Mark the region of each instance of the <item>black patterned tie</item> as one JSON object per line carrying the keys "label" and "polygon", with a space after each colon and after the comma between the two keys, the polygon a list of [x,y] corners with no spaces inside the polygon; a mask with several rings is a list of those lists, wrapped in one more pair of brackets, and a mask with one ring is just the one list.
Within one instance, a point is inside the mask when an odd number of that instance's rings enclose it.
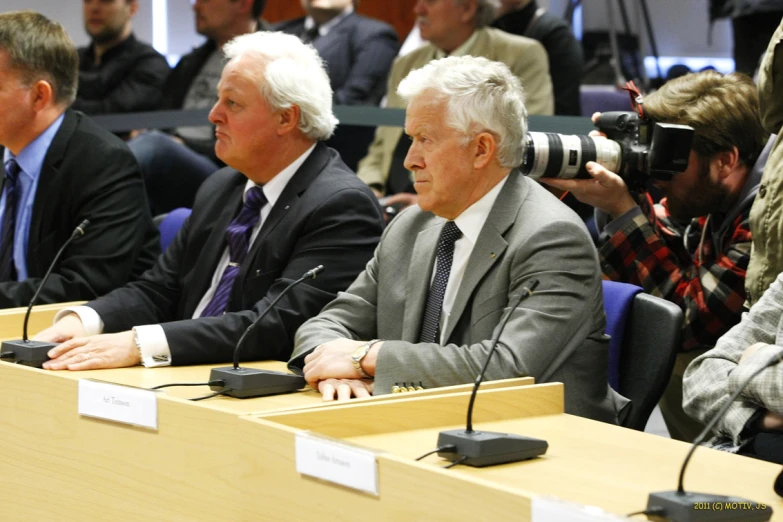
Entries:
{"label": "black patterned tie", "polygon": [[200,316],[207,317],[221,315],[226,309],[233,284],[239,272],[241,265],[247,254],[253,229],[260,219],[260,210],[268,202],[261,187],[256,186],[247,191],[242,208],[237,216],[228,227],[226,233],[226,239],[228,244],[230,260],[221,277],[214,295]]}
{"label": "black patterned tie", "polygon": [[317,25],[305,30],[300,36],[301,41],[306,44],[310,44],[319,37],[319,29]]}
{"label": "black patterned tie", "polygon": [[18,164],[14,159],[10,159],[5,165],[5,175],[4,192],[6,197],[5,202],[5,209],[3,217],[2,228],[0,232],[0,281],[16,281],[16,272],[13,259],[14,247],[14,238],[16,219],[17,202],[19,195],[18,177],[21,169]]}
{"label": "black patterned tie", "polygon": [[437,246],[437,255],[436,272],[429,291],[419,341],[428,343],[439,342],[438,337],[443,301],[450,274],[453,258],[455,243],[463,234],[453,221],[448,221],[443,228]]}

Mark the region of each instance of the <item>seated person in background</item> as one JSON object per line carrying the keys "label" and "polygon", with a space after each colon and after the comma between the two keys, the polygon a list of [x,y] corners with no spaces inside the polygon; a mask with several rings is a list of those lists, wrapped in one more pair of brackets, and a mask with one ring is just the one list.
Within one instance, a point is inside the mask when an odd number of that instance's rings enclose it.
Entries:
{"label": "seated person in background", "polygon": [[[405,102],[397,93],[397,88],[401,81],[410,72],[420,68],[431,61],[448,55],[455,56],[470,55],[483,57],[506,64],[520,80],[525,90],[527,110],[531,114],[553,114],[554,103],[546,53],[541,44],[531,39],[506,33],[500,30],[487,27],[494,19],[499,0],[419,0],[414,7],[421,34],[428,44],[396,60],[389,76],[387,106],[391,108],[405,108]],[[406,152],[410,143],[399,127],[382,127],[376,130],[375,137],[365,157],[359,163],[358,176],[380,196],[412,191],[410,174],[403,164]]]}
{"label": "seated person in background", "polygon": [[[405,77],[396,94],[407,102],[405,130],[413,140],[404,165],[414,171],[419,202],[392,220],[371,262],[350,288],[299,329],[290,368],[303,369],[304,377],[328,399],[389,393],[395,383],[419,383],[426,388],[473,382],[484,363],[502,317],[511,313],[485,377],[490,380],[532,375],[537,382],[558,381],[565,383],[565,410],[570,413],[614,423],[627,400],[616,394],[607,384],[608,352],[599,265],[595,249],[581,219],[542,187],[516,170],[523,157],[526,117],[523,90],[517,77],[503,64],[476,57],[461,56],[436,60]],[[534,294],[511,311],[508,302],[536,278],[540,283]]]}
{"label": "seated person in background", "polygon": [[295,330],[352,282],[371,257],[384,226],[380,210],[370,190],[343,164],[336,152],[319,143],[330,136],[337,121],[332,114],[332,94],[326,73],[316,52],[291,35],[258,32],[237,37],[224,47],[228,60],[218,86],[218,100],[209,115],[217,134],[216,153],[229,166],[212,175],[200,189],[191,215],[155,266],[136,281],[86,305],[59,314],[54,325],[36,338],[63,343],[52,349],[45,368],[78,370],[137,365],[153,366],[214,363],[231,360],[234,348],[244,331],[287,285],[321,263],[325,272],[290,291],[247,337],[243,360],[289,359]]}
{"label": "seated person in background", "polygon": [[32,11],[0,13],[0,153],[4,168],[0,197],[0,308],[27,306],[58,251],[82,221],[88,218],[91,223],[85,234],[72,242],[54,268],[38,299],[38,303],[55,303],[96,298],[134,279],[151,266],[160,250],[158,235],[146,207],[143,180],[132,154],[120,139],[99,127],[82,114],[68,109],[77,91],[78,57],[76,48],[61,26]]}
{"label": "seated person in background", "polygon": [[[181,58],[164,85],[161,110],[204,109],[212,107],[217,99],[217,86],[224,63],[222,49],[225,43],[237,36],[253,32],[259,28],[258,20],[265,6],[266,0],[197,0],[192,2],[197,32],[207,38],[206,42]],[[152,214],[158,215],[180,207],[192,207],[196,193],[204,180],[223,165],[215,154],[215,131],[212,125],[178,127],[169,134],[156,131],[143,133],[128,143],[140,164],[144,177]]]}
{"label": "seated person in background", "polygon": [[385,93],[386,81],[393,61],[399,49],[399,42],[395,31],[389,24],[354,13],[354,0],[300,0],[308,16],[276,24],[273,29],[297,36],[305,43],[312,44],[326,63],[334,96],[334,103],[340,105],[378,105]]}
{"label": "seated person in background", "polygon": [[[388,24],[353,13],[358,0],[300,0],[308,16],[278,24],[274,29],[298,36],[303,42],[312,44],[326,63],[334,95],[335,103],[339,105],[378,105],[385,93],[386,81],[393,61],[399,49],[399,44],[395,30]],[[339,152],[342,158],[350,168],[356,169],[358,161],[364,156],[374,134],[365,126],[339,125],[328,144]]]}
{"label": "seated person in background", "polygon": [[[751,232],[749,226],[750,207],[757,192],[766,154],[762,154],[765,138],[759,117],[758,94],[750,78],[741,74],[723,75],[712,70],[676,78],[643,100],[644,114],[656,122],[690,125],[696,130],[687,170],[674,175],[670,182],[654,182],[666,195],[656,206],[646,191],[637,203],[622,178],[594,162],[586,164],[592,180],[542,179],[545,183],[570,192],[579,200],[594,206],[605,214],[597,218],[602,243],[599,250],[604,275],[610,279],[640,286],[647,292],[675,303],[683,309],[685,318],[682,334],[682,346],[670,383],[659,405],[672,438],[691,442],[703,428],[682,411],[682,375],[689,362],[714,345],[720,336],[739,321],[745,299],[744,278],[750,251]],[[605,213],[613,219],[607,225]]]}
{"label": "seated person in background", "polygon": [[584,66],[581,44],[575,37],[569,24],[561,17],[538,6],[536,0],[500,0],[500,7],[492,26],[510,33],[535,39],[543,45],[548,55],[549,71],[553,85],[554,99],[554,114],[559,115],[581,116],[580,99],[580,89],[582,73]]}
{"label": "seated person in background", "polygon": [[783,52],[783,20],[770,41],[759,70],[758,85],[761,119],[766,132],[778,134],[763,173],[758,197],[754,200],[750,215],[751,230],[753,231],[751,254],[746,276],[747,306],[753,305],[783,270],[783,131]]}
{"label": "seated person in background", "polygon": [[[695,359],[686,370],[683,385],[685,411],[705,424],[710,421],[742,383],[761,367],[766,366],[783,352],[783,273],[743,317],[741,321],[720,338],[714,348]],[[751,381],[716,426],[711,443],[713,447],[783,464],[783,364],[778,363],[764,370]]]}
{"label": "seated person in background", "polygon": [[161,101],[163,86],[170,71],[169,65],[164,57],[149,45],[136,40],[131,27],[131,19],[138,10],[138,0],[83,0],[84,28],[91,38],[90,46],[79,49],[79,79],[77,96],[71,108],[90,114],[96,114],[147,111],[156,109]]}

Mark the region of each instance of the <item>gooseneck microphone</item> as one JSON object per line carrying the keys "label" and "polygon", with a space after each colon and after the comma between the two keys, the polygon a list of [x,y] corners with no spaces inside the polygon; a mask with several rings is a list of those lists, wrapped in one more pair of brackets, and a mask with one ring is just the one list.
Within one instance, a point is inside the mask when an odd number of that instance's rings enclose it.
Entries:
{"label": "gooseneck microphone", "polygon": [[475,381],[468,407],[466,428],[440,432],[438,440],[438,448],[448,448],[448,451],[438,451],[439,456],[455,463],[481,467],[529,459],[546,453],[548,446],[547,441],[507,433],[485,432],[473,430],[472,419],[475,400],[478,389],[504,329],[511,316],[522,301],[531,296],[538,285],[538,280],[532,279],[510,303],[508,312],[501,322],[483,366]]}
{"label": "gooseneck microphone", "polygon": [[[743,498],[703,493],[687,493],[684,488],[684,477],[687,466],[696,449],[710,433],[719,420],[723,418],[730,407],[750,382],[761,372],[771,366],[783,362],[783,354],[779,354],[755,371],[740,384],[737,389],[729,398],[723,406],[713,417],[694,441],[684,461],[680,471],[677,490],[651,493],[648,498],[647,510],[656,510],[664,514],[667,519],[676,522],[704,522],[716,520],[730,520],[736,522],[763,522],[770,519],[773,512],[770,506],[761,509],[761,504]],[[700,510],[699,506],[707,505],[711,506],[720,505],[721,510]],[[753,510],[746,508],[750,505],[755,506]]]}
{"label": "gooseneck microphone", "polygon": [[239,398],[247,398],[292,392],[305,387],[306,383],[303,377],[290,373],[259,369],[243,368],[239,366],[240,351],[248,335],[275,306],[277,302],[293,288],[308,279],[315,279],[325,268],[320,265],[308,271],[301,277],[287,286],[244,332],[237,343],[234,351],[232,367],[215,368],[211,370],[209,381],[223,381],[218,385],[210,385],[211,389],[224,395]]}
{"label": "gooseneck microphone", "polygon": [[85,219],[75,228],[71,235],[58,251],[37,288],[27,308],[23,326],[23,339],[3,342],[0,348],[0,359],[24,365],[41,368],[44,362],[49,361],[48,351],[58,344],[54,343],[28,340],[28,324],[31,311],[52,271],[63,253],[73,240],[84,235],[90,221]]}

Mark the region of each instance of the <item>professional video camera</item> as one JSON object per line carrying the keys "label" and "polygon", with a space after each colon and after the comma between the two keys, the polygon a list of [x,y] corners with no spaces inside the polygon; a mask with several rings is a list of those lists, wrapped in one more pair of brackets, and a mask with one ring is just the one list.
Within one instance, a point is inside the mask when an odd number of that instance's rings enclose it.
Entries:
{"label": "professional video camera", "polygon": [[522,173],[535,179],[544,178],[592,178],[584,167],[588,161],[594,161],[621,176],[631,189],[642,189],[649,179],[668,181],[677,173],[687,169],[694,131],[691,126],[661,123],[640,117],[636,112],[608,112],[602,114],[595,122],[596,127],[609,138],[534,132],[528,132],[525,154],[521,168]]}

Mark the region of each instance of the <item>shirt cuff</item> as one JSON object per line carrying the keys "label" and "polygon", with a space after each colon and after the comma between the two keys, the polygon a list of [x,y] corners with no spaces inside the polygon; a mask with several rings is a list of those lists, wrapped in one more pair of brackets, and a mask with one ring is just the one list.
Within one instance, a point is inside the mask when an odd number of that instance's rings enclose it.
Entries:
{"label": "shirt cuff", "polygon": [[77,315],[83,324],[85,336],[91,336],[103,334],[104,324],[99,314],[93,309],[87,306],[77,306],[61,309],[56,315],[54,319],[54,323],[69,313],[73,313]]}
{"label": "shirt cuff", "polygon": [[141,353],[141,361],[144,366],[149,367],[171,366],[171,354],[165,333],[161,325],[151,325],[137,326],[133,328]]}
{"label": "shirt cuff", "polygon": [[[628,223],[638,216],[642,215],[642,209],[637,205],[617,218],[607,223],[603,228],[603,233],[610,237],[619,231]],[[596,218],[596,225],[600,222]]]}

